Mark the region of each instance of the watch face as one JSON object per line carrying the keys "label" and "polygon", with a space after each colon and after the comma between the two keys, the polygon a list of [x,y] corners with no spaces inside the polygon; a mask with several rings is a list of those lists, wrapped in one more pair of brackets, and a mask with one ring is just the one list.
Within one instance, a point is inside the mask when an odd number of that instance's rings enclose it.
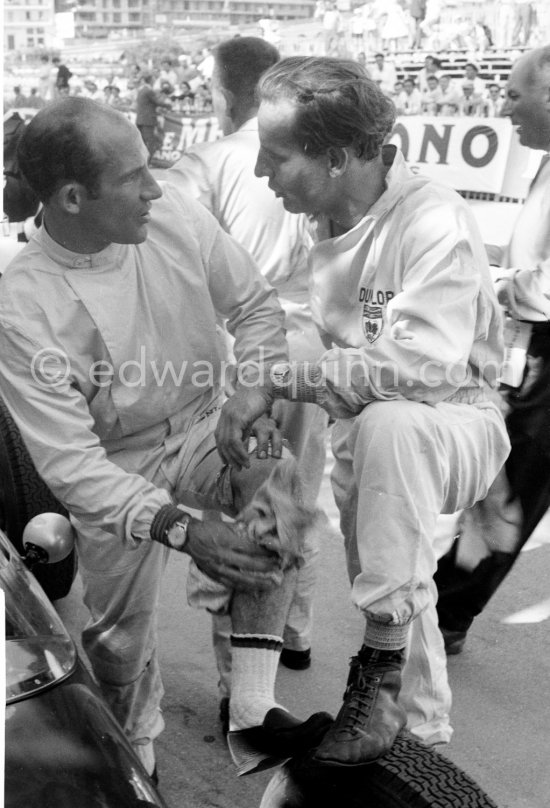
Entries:
{"label": "watch face", "polygon": [[171,546],[175,549],[181,549],[184,545],[186,541],[187,535],[187,525],[177,523],[172,526],[168,532],[168,538]]}

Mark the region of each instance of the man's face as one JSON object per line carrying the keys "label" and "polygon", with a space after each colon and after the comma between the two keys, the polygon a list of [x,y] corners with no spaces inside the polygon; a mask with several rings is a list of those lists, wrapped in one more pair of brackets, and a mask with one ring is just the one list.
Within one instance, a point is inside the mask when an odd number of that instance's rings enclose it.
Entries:
{"label": "man's face", "polygon": [[472,81],[476,78],[476,74],[477,75],[475,70],[471,65],[467,65],[465,68],[465,75],[468,80]]}
{"label": "man's face", "polygon": [[130,122],[123,119],[113,125],[112,119],[98,119],[92,140],[104,158],[97,195],[93,199],[84,189],[79,214],[86,228],[90,243],[95,244],[98,251],[111,243],[138,244],[146,239],[152,201],[160,197],[163,193],[147,167],[148,154],[139,132]]}
{"label": "man's face", "polygon": [[513,125],[517,127],[517,132],[521,144],[534,149],[550,150],[550,68],[537,72],[532,81],[530,68],[531,62],[530,57],[523,57],[512,70],[507,85],[507,98],[504,113],[510,117]]}
{"label": "man's face", "polygon": [[450,82],[450,78],[447,76],[442,76],[440,79],[440,86],[442,90],[446,90],[449,86]]}
{"label": "man's face", "polygon": [[273,103],[262,102],[258,114],[260,145],[255,171],[257,177],[267,176],[270,189],[282,200],[285,208],[288,212],[316,215],[328,211],[330,203],[330,188],[327,156],[309,158],[294,140],[293,127],[297,108],[288,100],[282,99]]}

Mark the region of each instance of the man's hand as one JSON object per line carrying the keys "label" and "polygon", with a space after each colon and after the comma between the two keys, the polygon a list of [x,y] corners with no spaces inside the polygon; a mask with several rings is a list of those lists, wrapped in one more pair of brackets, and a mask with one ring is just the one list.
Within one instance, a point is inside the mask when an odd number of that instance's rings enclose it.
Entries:
{"label": "man's hand", "polygon": [[270,456],[280,458],[282,454],[283,442],[282,434],[278,427],[277,421],[272,416],[262,415],[252,425],[250,431],[252,436],[256,437],[256,456],[260,459],[264,459]]}
{"label": "man's hand", "polygon": [[[216,429],[215,434],[218,451],[224,462],[239,469],[249,467],[250,463],[247,446],[254,422],[263,415],[269,412],[273,401],[273,397],[268,387],[258,387],[248,388],[240,387],[223,405]],[[267,452],[266,435],[266,430],[261,426],[260,431],[263,450]]]}
{"label": "man's hand", "polygon": [[201,570],[212,579],[232,588],[240,590],[265,590],[281,584],[283,576],[279,559],[249,538],[245,526],[241,524],[231,524],[215,520],[202,522],[194,519],[189,524],[185,552],[189,554]]}

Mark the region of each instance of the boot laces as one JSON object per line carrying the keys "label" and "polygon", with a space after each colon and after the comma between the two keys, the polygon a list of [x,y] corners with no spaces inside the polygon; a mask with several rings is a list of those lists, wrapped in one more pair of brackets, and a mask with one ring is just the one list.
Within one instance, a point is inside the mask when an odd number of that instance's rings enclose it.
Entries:
{"label": "boot laces", "polygon": [[339,729],[344,731],[356,729],[357,725],[362,726],[370,716],[379,688],[382,678],[381,674],[370,666],[363,666],[357,657],[352,657],[347,687],[343,697],[344,707],[342,718]]}

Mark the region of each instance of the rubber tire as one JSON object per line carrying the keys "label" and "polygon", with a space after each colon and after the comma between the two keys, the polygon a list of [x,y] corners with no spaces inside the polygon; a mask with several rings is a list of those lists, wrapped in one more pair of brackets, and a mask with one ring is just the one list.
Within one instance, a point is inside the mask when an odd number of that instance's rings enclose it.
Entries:
{"label": "rubber tire", "polygon": [[[0,396],[0,525],[18,552],[23,554],[22,536],[24,528],[30,519],[41,513],[52,512],[68,516],[67,511],[54,496],[43,480],[38,474],[18,429],[2,398]],[[55,600],[66,596],[69,592],[77,571],[77,561],[75,549],[68,557],[59,562],[42,566],[36,565],[32,571],[50,599]]]}
{"label": "rubber tire", "polygon": [[407,731],[398,736],[391,752],[366,767],[324,767],[313,765],[309,758],[290,761],[274,777],[268,785],[260,808],[314,808],[379,808],[498,808],[474,780],[447,758],[433,749],[423,746]]}

